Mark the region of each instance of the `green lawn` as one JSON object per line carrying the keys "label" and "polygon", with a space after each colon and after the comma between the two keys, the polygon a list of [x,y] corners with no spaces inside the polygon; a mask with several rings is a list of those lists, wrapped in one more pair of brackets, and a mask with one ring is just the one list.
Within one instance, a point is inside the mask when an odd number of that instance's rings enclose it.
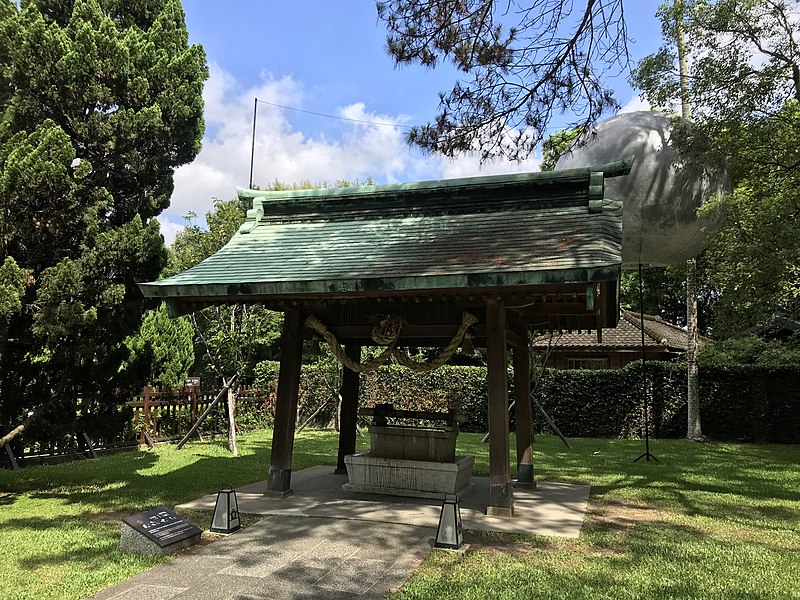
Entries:
{"label": "green lawn", "polygon": [[[680,440],[657,440],[650,449],[660,462],[632,462],[643,450],[643,442],[624,440],[572,440],[576,450],[566,450],[556,438],[538,438],[538,477],[552,481],[591,483],[592,489],[589,511],[579,540],[563,540],[533,536],[466,535],[472,549],[465,555],[434,552],[406,586],[398,598],[518,599],[545,598],[549,600],[584,598],[634,599],[679,598],[716,599],[777,599],[800,598],[800,446],[693,443]],[[465,450],[479,452],[479,441],[470,436]],[[486,456],[481,456],[479,469],[486,470]]]}
{"label": "green lawn", "polygon": [[[0,599],[79,599],[144,570],[163,560],[124,555],[118,550],[121,517],[162,505],[170,507],[216,491],[223,485],[241,486],[267,477],[272,431],[262,431],[239,437],[240,458],[230,457],[225,440],[190,443],[179,452],[171,445],[161,445],[154,450],[124,452],[98,459],[12,471],[0,470]],[[335,464],[338,433],[305,429],[297,438],[293,465],[296,470],[319,464]],[[203,529],[210,523],[198,522]]]}
{"label": "green lawn", "polygon": [[[800,566],[800,447],[656,441],[651,449],[661,462],[631,462],[642,450],[642,442],[623,440],[573,440],[576,450],[565,449],[557,438],[536,438],[538,478],[592,484],[591,508],[580,540],[520,536],[467,534],[471,549],[466,555],[434,552],[405,587],[399,598],[750,598],[800,598],[797,583]],[[0,471],[0,537],[0,589],[3,599],[82,598],[159,562],[118,553],[120,516],[162,505],[171,506],[215,491],[223,484],[241,485],[266,477],[271,432],[257,432],[240,438],[241,458],[231,459],[222,440],[190,444],[180,453],[169,446],[50,467],[38,467],[15,472]],[[337,434],[307,429],[296,438],[294,469],[335,462]],[[476,455],[476,475],[487,473],[487,446],[480,444],[480,434],[461,434],[459,451]]]}

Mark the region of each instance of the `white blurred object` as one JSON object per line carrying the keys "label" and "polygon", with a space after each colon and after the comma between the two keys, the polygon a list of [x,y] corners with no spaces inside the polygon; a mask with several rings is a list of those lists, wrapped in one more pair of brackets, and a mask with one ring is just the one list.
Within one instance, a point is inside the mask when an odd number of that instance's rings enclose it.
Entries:
{"label": "white blurred object", "polygon": [[699,254],[707,245],[707,234],[715,229],[715,223],[698,217],[696,211],[706,199],[730,191],[730,178],[725,171],[709,173],[689,163],[680,156],[671,139],[671,118],[663,113],[634,112],[619,115],[596,124],[582,139],[586,144],[577,143],[559,159],[556,169],[566,169],[604,164],[634,155],[635,161],[629,176],[606,179],[604,197],[623,201],[623,239],[622,256],[623,268],[630,269],[639,264],[661,266],[680,263]]}

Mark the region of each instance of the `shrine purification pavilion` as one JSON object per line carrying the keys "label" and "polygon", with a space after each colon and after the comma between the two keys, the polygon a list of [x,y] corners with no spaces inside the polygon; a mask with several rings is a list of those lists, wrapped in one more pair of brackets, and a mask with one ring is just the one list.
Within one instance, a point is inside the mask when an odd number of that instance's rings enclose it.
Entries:
{"label": "shrine purification pavilion", "polygon": [[[587,168],[387,185],[283,191],[237,190],[240,198],[253,201],[245,223],[225,247],[196,266],[168,279],[139,284],[145,297],[165,300],[172,317],[217,304],[254,302],[284,314],[273,440],[266,494],[283,497],[291,493],[292,458],[303,341],[322,338],[339,342],[340,359],[344,362],[338,464],[342,470],[346,456],[355,452],[359,374],[391,359],[414,368],[401,346],[445,347],[444,360],[468,336],[476,347],[486,347],[490,468],[488,514],[513,515],[513,484],[534,484],[528,338],[530,331],[574,330],[593,331],[617,325],[622,236],[622,199],[604,197],[604,179],[629,174],[632,158]],[[507,366],[507,348],[512,350],[516,428],[517,482],[511,482]],[[377,316],[393,315],[399,325],[388,340],[374,340],[373,329]],[[360,363],[362,346],[389,345],[373,364]]]}

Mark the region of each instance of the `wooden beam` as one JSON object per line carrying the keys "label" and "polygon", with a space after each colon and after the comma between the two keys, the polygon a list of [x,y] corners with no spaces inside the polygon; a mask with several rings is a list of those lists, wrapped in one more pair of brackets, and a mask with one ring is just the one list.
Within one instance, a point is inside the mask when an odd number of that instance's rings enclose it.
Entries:
{"label": "wooden beam", "polygon": [[3,445],[6,452],[10,462],[12,470],[18,470],[19,466],[9,443]]}
{"label": "wooden beam", "polygon": [[513,348],[521,348],[523,347],[527,349],[527,345],[523,338],[520,334],[516,332],[511,329],[507,329],[506,334],[506,340],[507,344]]}
{"label": "wooden beam", "polygon": [[579,316],[592,315],[596,314],[597,310],[587,311],[585,302],[573,302],[555,302],[539,303],[516,309],[522,316],[547,314],[558,315],[572,315]]}
{"label": "wooden beam", "polygon": [[[356,447],[357,421],[359,385],[359,373],[342,366],[341,408],[339,426],[339,442],[336,474],[346,474],[345,456],[355,453]],[[348,343],[345,347],[345,353],[352,360],[359,362],[361,354],[361,345],[354,343]]]}
{"label": "wooden beam", "polygon": [[[399,340],[401,342],[405,342],[410,339],[416,339],[441,340],[443,346],[447,344],[457,332],[461,324],[460,322],[449,325],[419,325],[407,324],[403,326]],[[341,343],[351,340],[371,340],[373,325],[339,325],[326,322],[325,324]],[[312,339],[315,333],[313,329],[303,327],[303,339]],[[480,326],[473,326],[476,335],[482,338],[484,328]]]}
{"label": "wooden beam", "polygon": [[492,298],[486,299],[487,369],[489,435],[489,502],[487,508],[487,515],[504,516],[513,516],[513,490],[510,478],[508,400],[506,358],[506,310],[502,301]]}
{"label": "wooden beam", "polygon": [[297,307],[285,309],[280,363],[271,456],[271,464],[268,476],[266,496],[277,497],[285,497],[291,494],[291,467],[302,357],[301,312]]}
{"label": "wooden beam", "polygon": [[532,412],[530,394],[530,385],[531,381],[529,352],[527,344],[527,329],[523,322],[520,334],[525,336],[526,345],[513,348],[514,392],[514,397],[516,424],[517,476],[517,484],[531,487],[535,487],[534,471],[532,456],[533,431],[532,426]]}

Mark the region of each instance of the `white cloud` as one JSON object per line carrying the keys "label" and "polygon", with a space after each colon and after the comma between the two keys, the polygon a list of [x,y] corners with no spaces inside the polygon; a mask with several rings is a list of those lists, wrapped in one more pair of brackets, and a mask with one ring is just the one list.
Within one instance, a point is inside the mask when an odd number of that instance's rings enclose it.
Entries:
{"label": "white cloud", "polygon": [[165,240],[166,245],[171,245],[175,238],[178,232],[184,228],[186,224],[185,222],[180,222],[182,223],[172,221],[163,215],[160,215],[156,218],[160,225],[160,230]]}
{"label": "white cloud", "polygon": [[478,154],[471,154],[452,159],[440,159],[441,177],[445,179],[528,172],[540,170],[539,159],[533,157],[521,162],[512,162],[504,160],[490,161],[480,165],[480,158]]}
{"label": "white cloud", "polygon": [[[282,109],[260,103],[257,118],[254,170],[254,184],[267,185],[277,180],[289,184],[306,180],[331,183],[341,179],[363,179],[372,176],[378,183],[401,180],[407,170],[415,171],[421,158],[405,146],[401,128],[342,121],[343,133],[339,139],[327,139],[323,135],[309,136],[292,128]],[[177,170],[175,176],[175,187],[169,211],[171,215],[180,216],[191,210],[202,215],[213,206],[213,197],[232,198],[237,186],[247,186],[249,178],[253,106],[253,97],[275,104],[301,107],[303,103],[303,85],[289,77],[277,79],[265,74],[260,85],[242,90],[234,78],[216,65],[211,66],[211,75],[204,89],[205,115],[208,132],[201,151],[194,162]],[[383,115],[368,111],[361,102],[339,109],[340,116],[351,119],[401,125],[407,121],[408,117]]]}
{"label": "white cloud", "polygon": [[618,114],[628,113],[640,111],[648,111],[652,110],[650,103],[639,96],[635,95],[624,105],[623,105]]}
{"label": "white cloud", "polygon": [[[538,161],[531,159],[522,163],[497,161],[480,166],[477,156],[467,156],[452,160],[434,156],[426,156],[405,144],[403,127],[412,119],[406,115],[390,115],[368,110],[363,102],[356,103],[330,110],[342,118],[368,122],[341,121],[338,136],[329,138],[324,135],[309,135],[294,128],[287,118],[287,111],[278,107],[259,104],[255,143],[254,184],[264,186],[276,181],[288,184],[308,180],[315,183],[372,178],[377,184],[538,170]],[[290,77],[277,78],[265,73],[259,85],[245,89],[228,73],[216,65],[211,65],[211,75],[204,88],[205,113],[207,132],[201,152],[193,162],[178,169],[175,174],[175,188],[169,208],[159,220],[169,242],[186,214],[191,210],[201,216],[213,207],[213,197],[225,199],[234,197],[236,186],[246,186],[249,180],[253,103],[255,97],[273,104],[303,108],[304,90],[302,83]]]}

